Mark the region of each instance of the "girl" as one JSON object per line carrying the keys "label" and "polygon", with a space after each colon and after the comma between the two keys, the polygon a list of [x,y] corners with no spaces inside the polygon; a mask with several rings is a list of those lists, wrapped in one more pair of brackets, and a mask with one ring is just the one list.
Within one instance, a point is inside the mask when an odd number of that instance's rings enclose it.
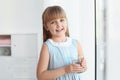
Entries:
{"label": "girl", "polygon": [[[42,47],[38,64],[37,71],[37,76],[38,80],[80,80],[80,73],[86,71],[86,64],[82,51],[80,44],[77,40],[70,38],[69,35],[67,24],[67,20],[66,15],[63,9],[59,6],[51,6],[47,8],[46,8],[44,12],[43,13],[42,17],[43,23],[43,36],[44,42]],[[77,64],[78,63],[73,63],[73,60],[77,60],[75,59],[79,59],[79,62],[81,59],[81,63]]]}

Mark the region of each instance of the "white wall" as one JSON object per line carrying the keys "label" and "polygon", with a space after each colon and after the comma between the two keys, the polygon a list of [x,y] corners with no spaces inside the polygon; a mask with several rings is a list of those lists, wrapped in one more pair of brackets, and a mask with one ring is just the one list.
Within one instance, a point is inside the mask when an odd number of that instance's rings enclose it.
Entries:
{"label": "white wall", "polygon": [[81,43],[83,48],[84,54],[87,60],[87,63],[88,67],[87,72],[83,73],[81,77],[81,80],[95,80],[95,40],[94,42],[95,36],[94,37],[95,33],[95,32],[94,28],[95,27],[94,18],[94,0],[74,0],[76,1],[70,0],[43,0],[44,3],[43,4],[44,10],[47,6],[54,5],[58,5],[62,6],[65,10],[67,14],[69,29],[70,29],[70,33],[71,37],[78,39]]}
{"label": "white wall", "polygon": [[[42,35],[41,33],[42,29],[41,24],[42,26],[41,21],[41,17],[40,13],[41,15],[42,4],[41,0],[0,0],[0,35],[13,34],[24,34],[22,35],[29,34],[37,34],[38,36],[38,40],[33,41],[33,45],[35,43],[37,43],[34,48],[38,46],[37,52],[39,52],[40,50],[39,51],[42,41]],[[23,62],[23,58],[25,57],[19,58],[20,59],[15,61],[14,59],[13,56],[8,58],[8,57],[1,56],[0,58],[1,60],[1,63],[4,63],[2,64],[0,64],[1,69],[2,69],[4,70],[0,71],[0,78],[3,80],[3,79],[10,80],[15,80],[13,79],[12,78],[17,76],[18,75],[20,75],[20,74],[17,73],[19,73],[25,69],[21,69],[20,71],[16,72],[18,71],[14,71],[17,70],[19,69],[10,70],[13,69],[13,65],[11,66],[6,66],[8,65],[12,65],[10,64],[16,62],[16,65],[20,65],[18,62],[21,61],[19,62],[24,63],[25,61]],[[35,70],[36,72],[35,68],[31,67],[33,69],[32,72],[33,70],[35,71],[31,73],[36,73]],[[21,80],[28,80],[24,78],[20,78],[22,79],[18,79]],[[28,73],[30,72],[28,71],[32,71],[27,67]],[[27,65],[28,66],[30,67],[26,62],[26,65],[23,65],[20,66],[25,66]],[[37,60],[34,64],[34,67],[37,63]],[[35,77],[36,74],[35,74],[30,77]],[[5,64],[7,60],[10,61],[6,64]],[[13,60],[14,60],[14,61],[9,60],[9,58]],[[4,75],[7,71],[8,74]],[[3,59],[6,61],[2,61]],[[28,61],[29,63],[29,60],[25,60]],[[7,77],[4,77],[5,76],[7,75]],[[21,49],[20,47],[19,51]],[[31,51],[33,49],[32,47]],[[15,50],[11,51],[14,52],[14,51]],[[25,52],[25,50],[22,51]],[[38,55],[40,54],[38,53],[37,53]],[[24,76],[27,77],[27,75]],[[36,51],[34,51],[35,52],[36,54]],[[4,67],[6,68],[1,68]],[[9,69],[8,71],[6,70]],[[30,59],[32,59],[31,57]],[[16,74],[17,74],[16,76],[15,74]],[[22,73],[21,76],[22,75],[23,75]],[[2,78],[3,76],[4,78]],[[30,80],[30,78],[28,79]]]}
{"label": "white wall", "polygon": [[40,11],[41,5],[40,0],[0,0],[0,34],[9,33],[35,33],[40,31]]}
{"label": "white wall", "polygon": [[107,15],[107,33],[108,31],[107,38],[107,42],[108,40],[107,45],[107,80],[120,80],[120,74],[119,76],[120,70],[120,63],[119,65],[120,57],[120,34],[119,36],[120,32],[120,11],[119,7],[120,9],[120,3],[119,5],[120,1],[118,0],[107,0],[107,12],[108,10]]}

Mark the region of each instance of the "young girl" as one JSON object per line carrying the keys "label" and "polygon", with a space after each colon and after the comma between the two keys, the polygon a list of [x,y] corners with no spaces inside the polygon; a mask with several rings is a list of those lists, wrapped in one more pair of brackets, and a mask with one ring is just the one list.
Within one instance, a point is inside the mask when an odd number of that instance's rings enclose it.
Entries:
{"label": "young girl", "polygon": [[[43,21],[43,36],[44,42],[42,47],[38,64],[37,71],[37,76],[38,80],[80,80],[80,73],[86,71],[86,64],[82,51],[80,44],[77,40],[70,38],[69,35],[67,23],[67,20],[66,15],[63,9],[59,6],[51,6],[47,8],[46,8],[44,12],[43,13],[42,17]],[[77,59],[81,62],[79,64],[72,62]]]}

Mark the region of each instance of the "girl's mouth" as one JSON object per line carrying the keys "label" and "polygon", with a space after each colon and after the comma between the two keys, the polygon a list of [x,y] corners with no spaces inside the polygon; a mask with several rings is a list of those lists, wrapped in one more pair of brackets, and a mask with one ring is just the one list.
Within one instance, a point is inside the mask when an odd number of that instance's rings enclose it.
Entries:
{"label": "girl's mouth", "polygon": [[63,28],[59,29],[57,29],[56,32],[60,32],[65,29]]}

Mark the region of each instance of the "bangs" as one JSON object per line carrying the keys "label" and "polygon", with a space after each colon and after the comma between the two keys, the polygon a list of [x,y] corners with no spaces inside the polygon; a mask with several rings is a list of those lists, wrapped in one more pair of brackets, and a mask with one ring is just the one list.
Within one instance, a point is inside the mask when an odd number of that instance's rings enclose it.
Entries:
{"label": "bangs", "polygon": [[48,22],[54,20],[55,19],[62,18],[66,18],[66,15],[62,12],[53,12],[49,14],[48,15],[46,18],[47,23]]}
{"label": "bangs", "polygon": [[60,18],[66,18],[66,15],[63,9],[59,7],[53,7],[55,8],[49,7],[50,8],[46,11],[45,12],[43,16],[43,19],[44,23],[50,22],[52,20]]}

